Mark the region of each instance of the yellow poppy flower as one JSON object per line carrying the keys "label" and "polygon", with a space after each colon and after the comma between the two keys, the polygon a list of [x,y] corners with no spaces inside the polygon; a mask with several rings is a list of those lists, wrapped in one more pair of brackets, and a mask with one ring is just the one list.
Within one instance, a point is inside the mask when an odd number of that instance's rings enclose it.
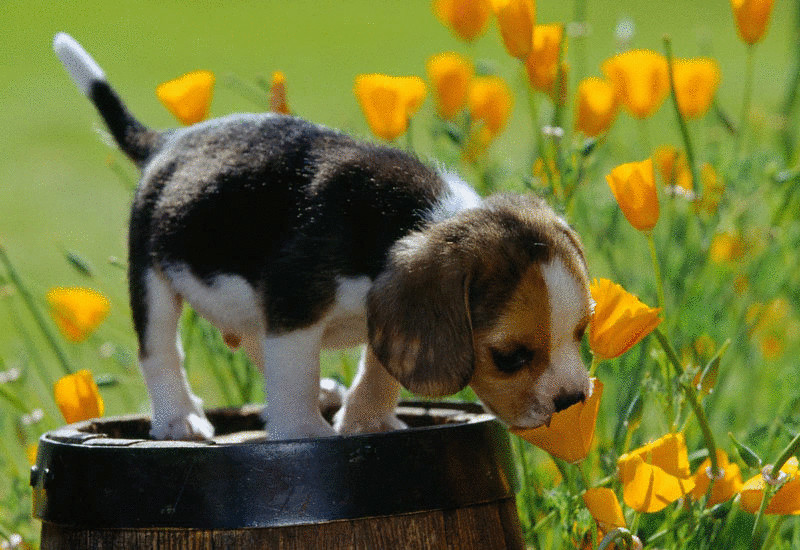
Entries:
{"label": "yellow poppy flower", "polygon": [[619,285],[607,279],[595,279],[590,286],[590,291],[595,304],[594,312],[590,321],[589,334],[589,344],[594,354],[600,358],[607,359],[618,357],[633,347],[660,324],[660,308],[650,308]]}
{"label": "yellow poppy flower", "polygon": [[618,105],[613,86],[607,81],[593,76],[582,80],[578,85],[577,96],[576,121],[575,123],[576,129],[588,137],[594,137],[608,131],[616,116],[618,109]]}
{"label": "yellow poppy flower", "polygon": [[284,73],[280,71],[275,71],[272,76],[269,91],[269,97],[270,111],[273,112],[283,114],[291,114],[288,106],[286,90],[286,78]]}
{"label": "yellow poppy flower", "polygon": [[585,401],[577,403],[553,415],[549,426],[542,426],[535,428],[512,428],[510,431],[546,451],[553,456],[571,463],[577,462],[585,458],[588,454],[592,444],[603,386],[602,381],[592,378],[593,384],[591,394]]}
{"label": "yellow poppy flower", "polygon": [[156,93],[163,105],[184,125],[194,124],[207,118],[212,98],[215,81],[215,75],[209,71],[201,70],[188,73],[178,78],[163,83],[157,86]]}
{"label": "yellow poppy flower", "polygon": [[46,299],[50,307],[50,312],[57,326],[65,338],[76,343],[84,341],[102,322],[108,314],[110,308],[110,304],[107,298],[101,294],[91,289],[76,287],[57,287],[51,289],[47,292]]}
{"label": "yellow poppy flower", "polygon": [[633,50],[616,55],[602,63],[602,69],[607,78],[613,83],[619,102],[635,117],[642,119],[654,114],[661,105],[669,92],[669,84],[666,59],[662,55],[650,50]]}
{"label": "yellow poppy flower", "polygon": [[64,376],[55,383],[54,390],[55,400],[67,423],[72,423],[102,416],[104,409],[104,404],[92,375],[88,370],[82,370],[76,373]]}
{"label": "yellow poppy flower", "polygon": [[498,135],[504,127],[510,115],[513,103],[513,99],[510,88],[502,78],[497,76],[484,76],[475,78],[471,83],[468,94],[468,105],[471,118],[474,122],[481,122],[487,127],[492,138]]}
{"label": "yellow poppy flower", "polygon": [[593,519],[597,522],[599,527],[602,531],[607,532],[617,528],[624,528],[627,526],[622,509],[613,490],[601,487],[587,489],[583,496],[584,502]]}
{"label": "yellow poppy flower", "polygon": [[[728,455],[722,450],[718,449],[716,453],[720,477],[715,480],[707,506],[710,507],[733,498],[741,489],[743,484],[739,467],[736,463],[729,462]],[[695,487],[692,492],[693,497],[698,500],[704,497],[708,489],[711,478],[711,459],[706,459],[697,469],[694,476]]]}
{"label": "yellow poppy flower", "polygon": [[[543,25],[535,25],[533,33],[533,41],[532,48],[525,62],[526,69],[530,85],[535,89],[542,91],[554,97],[556,80],[559,70],[558,66],[560,45],[564,35],[564,27],[560,24],[547,24]],[[566,80],[564,74],[566,65],[562,64],[562,85]],[[566,92],[562,86],[562,95]]]}
{"label": "yellow poppy flower", "polygon": [[651,231],[655,226],[659,217],[659,201],[655,184],[654,169],[652,159],[648,157],[645,161],[627,163],[616,167],[606,177],[609,186],[623,213],[632,226],[641,231]]}
{"label": "yellow poppy flower", "polygon": [[673,73],[676,97],[679,109],[684,118],[689,119],[697,118],[705,114],[712,102],[720,81],[720,70],[716,61],[708,58],[694,58],[692,59],[675,59],[673,65]]}
{"label": "yellow poppy flower", "polygon": [[618,460],[618,469],[620,481],[623,486],[623,499],[627,505],[637,511],[647,513],[658,512],[694,489],[695,483],[690,476],[688,454],[682,432],[666,435],[656,441],[621,456]]}
{"label": "yellow poppy flower", "polygon": [[768,25],[771,12],[773,6],[774,0],[731,0],[731,6],[734,15],[738,33],[741,39],[746,43],[750,45],[757,43],[762,39]]}
{"label": "yellow poppy flower", "polygon": [[712,239],[709,252],[710,259],[715,263],[720,264],[734,262],[743,258],[746,253],[746,243],[738,234],[730,233],[717,233]]}
{"label": "yellow poppy flower", "polygon": [[654,153],[652,158],[664,185],[674,189],[678,189],[687,194],[691,193],[693,189],[692,176],[686,157],[683,153],[674,146],[670,145],[662,145],[657,148]]}
{"label": "yellow poppy flower", "polygon": [[471,42],[480,36],[485,32],[491,13],[491,6],[489,0],[433,0],[433,10],[437,18],[463,40]]}
{"label": "yellow poppy flower", "polygon": [[443,119],[452,120],[466,103],[469,86],[474,74],[474,69],[472,63],[464,57],[455,53],[441,53],[430,58],[426,65],[428,77],[432,85],[437,114]]}
{"label": "yellow poppy flower", "polygon": [[[781,472],[786,475],[786,482],[772,497],[765,510],[765,514],[792,515],[800,515],[800,476],[798,472],[798,457],[791,457],[781,468]],[[740,491],[740,506],[745,510],[753,514],[757,513],[760,507],[766,482],[763,473],[759,473],[745,482]]]}
{"label": "yellow poppy flower", "polygon": [[390,141],[406,132],[410,117],[420,108],[426,93],[425,83],[417,76],[399,77],[377,74],[363,74],[357,76],[355,80],[354,92],[370,127],[373,133],[380,138]]}
{"label": "yellow poppy flower", "polygon": [[31,444],[26,447],[25,451],[26,457],[30,465],[32,466],[36,464],[36,462],[38,451],[38,444]]}
{"label": "yellow poppy flower", "polygon": [[511,56],[521,59],[525,59],[531,51],[533,40],[533,30],[535,22],[535,5],[533,0],[491,0],[492,8],[497,18],[498,24],[505,47]]}

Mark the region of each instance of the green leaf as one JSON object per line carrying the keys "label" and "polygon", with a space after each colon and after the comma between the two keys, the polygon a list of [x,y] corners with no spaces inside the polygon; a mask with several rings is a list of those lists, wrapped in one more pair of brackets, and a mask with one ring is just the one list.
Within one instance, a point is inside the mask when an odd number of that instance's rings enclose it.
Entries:
{"label": "green leaf", "polygon": [[742,459],[749,467],[759,469],[762,467],[763,461],[753,450],[739,442],[733,435],[731,432],[728,432],[729,437],[733,443]]}

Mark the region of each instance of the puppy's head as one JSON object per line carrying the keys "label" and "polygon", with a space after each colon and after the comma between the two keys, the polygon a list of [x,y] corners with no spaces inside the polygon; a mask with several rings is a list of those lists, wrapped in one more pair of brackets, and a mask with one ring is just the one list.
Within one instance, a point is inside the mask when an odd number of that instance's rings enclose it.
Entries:
{"label": "puppy's head", "polygon": [[546,423],[555,412],[585,398],[589,390],[589,378],[580,356],[580,343],[591,314],[592,305],[582,247],[575,233],[539,198],[499,196],[486,200],[480,208],[469,210],[405,237],[393,247],[387,267],[376,280],[368,297],[369,343],[386,369],[412,392],[436,397],[457,392],[469,383],[490,411],[514,427],[533,427]]}

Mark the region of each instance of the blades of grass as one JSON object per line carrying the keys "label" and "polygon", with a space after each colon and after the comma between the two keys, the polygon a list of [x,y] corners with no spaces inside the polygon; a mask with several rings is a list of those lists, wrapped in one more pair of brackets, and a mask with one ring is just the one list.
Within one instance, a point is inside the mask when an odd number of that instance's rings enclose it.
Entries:
{"label": "blades of grass", "polygon": [[32,295],[23,281],[7,254],[4,248],[0,245],[0,261],[4,266],[8,274],[10,281],[21,297],[43,335],[45,339],[56,356],[63,370],[64,374],[72,374],[76,371],[55,333],[51,326],[46,322],[44,316],[35,301]]}

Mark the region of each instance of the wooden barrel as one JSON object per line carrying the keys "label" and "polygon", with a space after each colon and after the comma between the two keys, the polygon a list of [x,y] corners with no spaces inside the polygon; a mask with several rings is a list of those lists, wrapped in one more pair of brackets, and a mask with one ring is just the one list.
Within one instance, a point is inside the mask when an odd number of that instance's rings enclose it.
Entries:
{"label": "wooden barrel", "polygon": [[403,403],[397,413],[411,429],[378,434],[285,441],[266,441],[257,407],[208,411],[219,436],[207,443],[150,440],[148,416],[113,417],[70,425],[47,433],[40,440],[37,462],[31,473],[34,516],[42,520],[42,549],[228,548],[333,549],[524,549],[514,498],[515,474],[507,433],[497,420],[470,404],[430,403]]}

